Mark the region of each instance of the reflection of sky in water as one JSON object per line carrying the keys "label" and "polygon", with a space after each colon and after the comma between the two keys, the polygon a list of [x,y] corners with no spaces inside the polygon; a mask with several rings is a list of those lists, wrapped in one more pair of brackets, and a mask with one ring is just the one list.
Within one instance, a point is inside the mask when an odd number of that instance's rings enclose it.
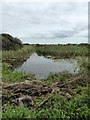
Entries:
{"label": "reflection of sky in water", "polygon": [[74,60],[75,61],[71,60],[67,60],[63,59],[59,60],[59,61],[46,58],[42,56],[39,56],[35,53],[31,55],[29,59],[26,59],[28,60],[21,65],[23,66],[19,66],[21,67],[15,69],[15,71],[25,71],[27,73],[33,73],[37,76],[35,77],[42,79],[47,78],[48,74],[50,74],[50,72],[52,73],[56,73],[65,71],[65,70],[70,72],[71,73],[77,73],[78,71],[76,64],[77,66],[77,62]]}

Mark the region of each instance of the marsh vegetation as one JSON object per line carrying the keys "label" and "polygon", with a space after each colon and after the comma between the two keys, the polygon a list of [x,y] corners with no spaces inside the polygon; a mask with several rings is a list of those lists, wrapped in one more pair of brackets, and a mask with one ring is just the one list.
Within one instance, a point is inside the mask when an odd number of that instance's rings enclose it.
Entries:
{"label": "marsh vegetation", "polygon": [[[35,118],[39,119],[46,118],[50,119],[51,118],[63,120],[77,120],[79,119],[84,120],[88,120],[90,117],[90,107],[89,102],[90,98],[89,96],[88,79],[89,81],[88,74],[89,69],[88,62],[88,46],[87,44],[75,45],[70,44],[68,45],[24,45],[22,48],[15,51],[13,50],[6,51],[2,51],[3,55],[2,57],[3,61],[2,66],[3,66],[2,71],[2,85],[3,89],[2,94],[2,103],[3,115],[3,119],[16,119],[14,118],[21,119]],[[69,72],[71,71],[66,70],[61,72],[51,73],[46,77],[48,78],[41,79],[37,78],[34,74],[28,73],[28,74],[22,71],[14,71],[15,68],[17,68],[23,64],[33,53],[37,53],[39,55],[46,57],[46,59],[51,59],[55,61],[57,61],[57,59],[72,59],[72,60],[76,59],[78,63],[79,69],[79,71],[75,74]],[[38,70],[39,72],[39,67]]]}

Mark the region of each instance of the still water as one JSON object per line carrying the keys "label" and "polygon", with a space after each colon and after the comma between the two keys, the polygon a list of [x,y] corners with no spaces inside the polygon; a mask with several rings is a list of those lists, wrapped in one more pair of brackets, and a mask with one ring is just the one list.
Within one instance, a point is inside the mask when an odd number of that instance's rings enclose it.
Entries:
{"label": "still water", "polygon": [[73,59],[56,59],[58,60],[54,59],[56,60],[49,58],[45,58],[44,56],[40,56],[36,54],[38,53],[34,53],[29,57],[31,58],[29,58],[19,67],[14,70],[17,71],[23,71],[27,73],[34,73],[36,78],[42,79],[46,79],[49,74],[52,73],[56,73],[60,72],[67,71],[74,74],[78,73],[79,68],[77,66],[77,61]]}

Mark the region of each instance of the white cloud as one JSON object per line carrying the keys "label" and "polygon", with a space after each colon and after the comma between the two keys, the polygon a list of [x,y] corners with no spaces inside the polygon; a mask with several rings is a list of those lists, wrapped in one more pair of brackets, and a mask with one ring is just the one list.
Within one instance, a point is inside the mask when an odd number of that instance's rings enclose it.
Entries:
{"label": "white cloud", "polygon": [[[2,13],[3,19],[3,23],[2,21],[3,28],[1,32],[6,32],[11,34],[12,35],[23,39],[25,42],[27,37],[27,42],[28,42],[33,39],[36,40],[37,43],[38,39],[46,40],[47,44],[48,42],[48,40],[56,39],[58,38],[60,44],[60,39],[65,38],[75,37],[80,36],[78,37],[83,37],[87,36],[87,32],[82,32],[85,31],[87,31],[88,21],[88,3],[76,2],[71,2],[53,3],[48,2],[42,3],[34,3],[26,3],[28,2],[22,3],[13,3],[9,2],[11,3],[3,3],[3,15]],[[84,35],[82,34],[84,33]],[[82,43],[82,40],[81,41]]]}

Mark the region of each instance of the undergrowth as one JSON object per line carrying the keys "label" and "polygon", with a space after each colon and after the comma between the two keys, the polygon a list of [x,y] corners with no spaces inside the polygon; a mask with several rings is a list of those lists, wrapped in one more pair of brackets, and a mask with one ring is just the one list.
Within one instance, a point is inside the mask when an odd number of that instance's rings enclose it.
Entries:
{"label": "undergrowth", "polygon": [[[90,118],[90,103],[89,105],[90,98],[89,94],[90,92],[86,86],[77,85],[76,88],[77,89],[82,89],[84,90],[75,96],[71,96],[73,97],[69,100],[66,99],[61,93],[62,93],[60,90],[52,96],[45,104],[45,105],[36,109],[27,108],[22,106],[11,106],[8,100],[8,104],[6,104],[6,108],[7,109],[3,110],[2,117],[3,117],[2,119],[10,120],[10,119],[14,120],[15,119],[19,120],[22,119],[28,119],[32,118],[41,119],[47,118],[48,119],[52,118],[62,120],[89,120]],[[50,45],[46,46],[44,45],[38,46],[38,44],[35,48],[35,46],[25,46],[21,49],[16,51],[3,51],[3,59],[22,59],[27,58],[31,53],[36,51],[39,54],[47,56],[48,55],[54,56],[60,58],[67,58],[79,56],[84,56],[84,57],[88,56],[88,48],[87,46],[73,45]],[[11,64],[3,63],[2,66],[2,81],[8,83],[13,83],[25,81],[27,78],[34,79],[34,76],[25,74],[24,72],[13,72],[13,70]],[[64,73],[54,74],[51,73],[48,77],[47,80],[41,80],[42,82],[43,83],[49,86],[50,86],[57,82],[61,81],[68,82],[68,80],[73,79],[77,77],[77,75],[73,75],[67,72]],[[86,59],[78,59],[81,63],[81,67],[83,67],[83,69],[81,72],[87,73],[88,71],[88,63]],[[44,100],[45,97],[44,96],[34,100],[35,104],[37,104]]]}
{"label": "undergrowth", "polygon": [[34,118],[41,119],[45,118],[49,119],[52,118],[62,120],[89,120],[90,118],[90,108],[87,103],[88,103],[88,95],[84,94],[82,95],[78,95],[74,98],[69,101],[67,101],[64,97],[59,94],[55,94],[44,106],[45,107],[39,108],[36,110],[31,109],[23,107],[24,106],[13,107],[15,106],[10,107],[9,105],[9,108],[5,111],[3,113],[3,119],[5,118],[6,120],[18,118],[16,119],[22,119],[22,120],[26,118],[27,119]]}

